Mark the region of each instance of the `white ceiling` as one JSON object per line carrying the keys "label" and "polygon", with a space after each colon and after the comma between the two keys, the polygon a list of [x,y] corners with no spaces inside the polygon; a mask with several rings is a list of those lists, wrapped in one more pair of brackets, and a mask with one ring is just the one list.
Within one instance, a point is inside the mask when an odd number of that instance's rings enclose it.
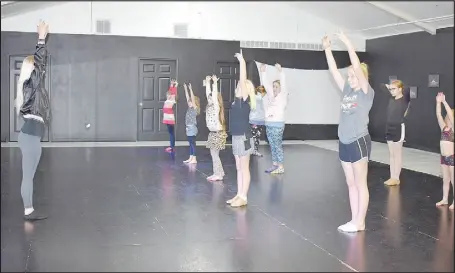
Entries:
{"label": "white ceiling", "polygon": [[39,1],[33,2],[29,1],[1,1],[1,18],[4,18],[21,14],[32,11],[38,10],[43,8],[52,6],[64,3],[67,3],[65,2],[61,2]]}
{"label": "white ceiling", "polygon": [[[326,1],[314,2],[296,1],[294,2],[280,2],[284,5],[291,5],[295,8],[300,9],[326,20],[344,30],[347,34],[351,33],[369,39],[400,34],[422,31],[426,31],[430,33],[434,33],[436,29],[454,26],[454,5],[453,1],[414,1],[396,2],[392,1],[388,2],[370,2],[364,1],[354,2],[342,1],[330,2]],[[60,4],[66,2],[47,2],[39,1],[35,2],[23,1],[1,1],[1,14],[3,18],[47,7],[53,5]],[[442,16],[450,17],[439,21],[434,20],[426,22],[408,23],[418,20],[436,18]]]}
{"label": "white ceiling", "polygon": [[[433,32],[437,29],[454,26],[454,5],[453,1],[432,1],[422,2],[418,1],[394,2],[368,2],[364,1],[358,2],[328,2],[325,1],[321,2],[285,2],[287,4],[306,11],[328,21],[344,30],[347,33],[354,33],[369,39],[400,34],[422,31]],[[409,23],[403,24],[401,23],[439,17],[443,16],[450,17],[444,19],[440,17],[439,21],[433,20],[426,22]]]}

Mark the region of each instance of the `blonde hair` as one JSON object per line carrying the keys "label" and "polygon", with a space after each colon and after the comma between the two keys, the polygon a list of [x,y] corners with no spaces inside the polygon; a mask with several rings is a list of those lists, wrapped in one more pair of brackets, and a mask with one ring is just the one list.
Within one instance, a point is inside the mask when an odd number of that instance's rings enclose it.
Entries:
{"label": "blonde hair", "polygon": [[363,62],[360,65],[360,67],[364,75],[367,80],[369,79],[369,68],[367,64]]}
{"label": "blonde hair", "polygon": [[27,56],[23,61],[22,63],[21,70],[17,85],[17,92],[15,104],[17,114],[19,114],[21,108],[23,103],[24,98],[23,93],[23,86],[25,82],[29,79],[34,68],[34,56]]}
{"label": "blonde hair", "polygon": [[255,90],[256,94],[258,93],[262,94],[266,94],[268,92],[266,91],[264,86],[260,85],[261,86],[257,86]]}
{"label": "blonde hair", "polygon": [[399,88],[403,89],[404,85],[402,81],[400,80],[393,80],[390,85],[393,85]]}
{"label": "blonde hair", "polygon": [[246,80],[245,85],[247,90],[246,90],[250,99],[250,107],[252,110],[256,109],[256,104],[255,89],[253,84],[250,80]]}
{"label": "blonde hair", "polygon": [[197,115],[201,114],[200,113],[200,101],[199,97],[195,96],[194,95],[194,99],[195,105],[192,107],[195,107]]}

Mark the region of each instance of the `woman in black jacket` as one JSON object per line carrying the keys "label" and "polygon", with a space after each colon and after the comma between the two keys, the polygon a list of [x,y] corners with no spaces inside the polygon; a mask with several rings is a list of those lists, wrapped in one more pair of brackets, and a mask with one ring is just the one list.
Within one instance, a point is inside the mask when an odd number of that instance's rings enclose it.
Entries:
{"label": "woman in black jacket", "polygon": [[33,221],[46,219],[48,217],[38,214],[33,207],[33,179],[39,163],[41,155],[41,139],[44,134],[45,126],[50,117],[49,112],[49,97],[44,87],[45,70],[47,59],[47,51],[45,41],[48,31],[48,25],[44,22],[40,22],[38,26],[38,40],[35,55],[26,57],[23,61],[17,87],[16,110],[20,116],[24,119],[24,123],[19,134],[18,139],[19,146],[22,154],[22,174],[21,193],[25,209],[24,214],[25,220]]}

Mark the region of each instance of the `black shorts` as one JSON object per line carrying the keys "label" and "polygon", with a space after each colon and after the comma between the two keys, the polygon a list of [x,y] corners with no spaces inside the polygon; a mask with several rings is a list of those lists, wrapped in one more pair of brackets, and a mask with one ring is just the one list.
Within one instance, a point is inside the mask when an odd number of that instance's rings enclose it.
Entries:
{"label": "black shorts", "polygon": [[398,142],[403,142],[405,139],[405,124],[403,123],[400,125],[388,125],[386,131],[386,139],[387,141]]}
{"label": "black shorts", "polygon": [[344,144],[339,141],[339,157],[340,161],[347,162],[355,163],[363,158],[367,158],[367,160],[370,160],[371,150],[371,139],[370,135],[365,135],[367,136],[361,137],[353,142],[348,144]]}

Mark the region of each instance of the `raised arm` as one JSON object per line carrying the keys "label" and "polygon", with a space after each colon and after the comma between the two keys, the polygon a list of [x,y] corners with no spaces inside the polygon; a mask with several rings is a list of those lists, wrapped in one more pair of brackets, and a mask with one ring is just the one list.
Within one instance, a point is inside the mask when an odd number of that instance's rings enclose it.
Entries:
{"label": "raised arm", "polygon": [[[240,73],[239,77],[239,81],[241,92],[242,90],[241,95],[244,100],[248,97],[248,94],[246,86],[247,74],[246,67],[246,63],[242,54],[243,53],[236,53],[235,56],[238,60],[240,64],[240,69],[239,73]],[[238,95],[237,93],[236,96]]]}
{"label": "raised arm", "polygon": [[210,81],[211,77],[210,76],[206,76],[205,80],[206,96],[207,100],[209,100],[211,92],[210,85],[211,82]]}
{"label": "raised arm", "polygon": [[279,72],[280,74],[280,87],[281,91],[280,91],[279,95],[283,97],[282,99],[283,105],[285,108],[287,104],[287,100],[288,92],[287,87],[285,74],[280,64],[276,64],[275,66]]}
{"label": "raised arm", "polygon": [[175,79],[171,79],[170,85],[168,91],[170,94],[174,94],[174,103],[176,103],[177,95],[177,91],[178,83]]}
{"label": "raised arm", "polygon": [[442,103],[444,106],[447,114],[446,114],[452,125],[454,124],[454,117],[453,112],[449,105],[448,104],[445,99],[445,95],[443,93],[442,95]]}
{"label": "raised arm", "polygon": [[35,54],[34,55],[34,59],[35,67],[37,67],[40,71],[44,71],[45,69],[46,64],[47,60],[47,49],[45,41],[49,30],[49,26],[46,22],[41,21],[38,26],[38,42],[36,46]]}
{"label": "raised arm", "polygon": [[213,82],[212,87],[212,95],[213,103],[216,109],[218,109],[219,105],[218,98],[218,83],[217,85],[218,79],[216,75],[213,75],[211,79],[212,79]]}
{"label": "raised arm", "polygon": [[184,87],[186,100],[189,105],[188,101],[189,102],[190,97],[188,93],[188,88],[185,82],[183,85]]}
{"label": "raised arm", "polygon": [[269,80],[266,74],[266,64],[261,64],[260,69],[260,75],[261,83],[264,87],[266,91],[267,98],[272,99],[274,98],[273,91],[273,86],[271,82]]}
{"label": "raised arm", "polygon": [[191,83],[190,82],[188,86],[190,91],[190,96],[193,107],[194,108],[196,108],[195,99],[194,92],[193,92]]}
{"label": "raised arm", "polygon": [[369,84],[368,80],[362,71],[360,61],[351,42],[342,31],[340,33],[335,35],[346,45],[349,54],[350,60],[356,76],[359,81],[359,84],[362,90],[365,94],[367,94],[369,89]]}
{"label": "raised arm", "polygon": [[345,84],[345,80],[343,78],[341,74],[338,70],[335,59],[334,60],[333,54],[331,48],[331,42],[328,37],[329,36],[324,36],[322,42],[324,49],[329,69],[336,83],[340,90],[341,92],[343,89]]}
{"label": "raised arm", "polygon": [[47,36],[49,27],[47,23],[40,21],[37,27],[38,36],[38,40],[35,51],[34,56],[34,66],[35,68],[30,76],[31,82],[34,88],[37,88],[42,82],[42,80],[45,76],[45,71],[47,60],[47,49],[45,40]]}
{"label": "raised arm", "polygon": [[442,131],[443,129],[446,125],[442,116],[441,111],[441,104],[443,100],[442,93],[438,93],[438,94],[436,97],[436,115],[438,123],[439,126]]}

